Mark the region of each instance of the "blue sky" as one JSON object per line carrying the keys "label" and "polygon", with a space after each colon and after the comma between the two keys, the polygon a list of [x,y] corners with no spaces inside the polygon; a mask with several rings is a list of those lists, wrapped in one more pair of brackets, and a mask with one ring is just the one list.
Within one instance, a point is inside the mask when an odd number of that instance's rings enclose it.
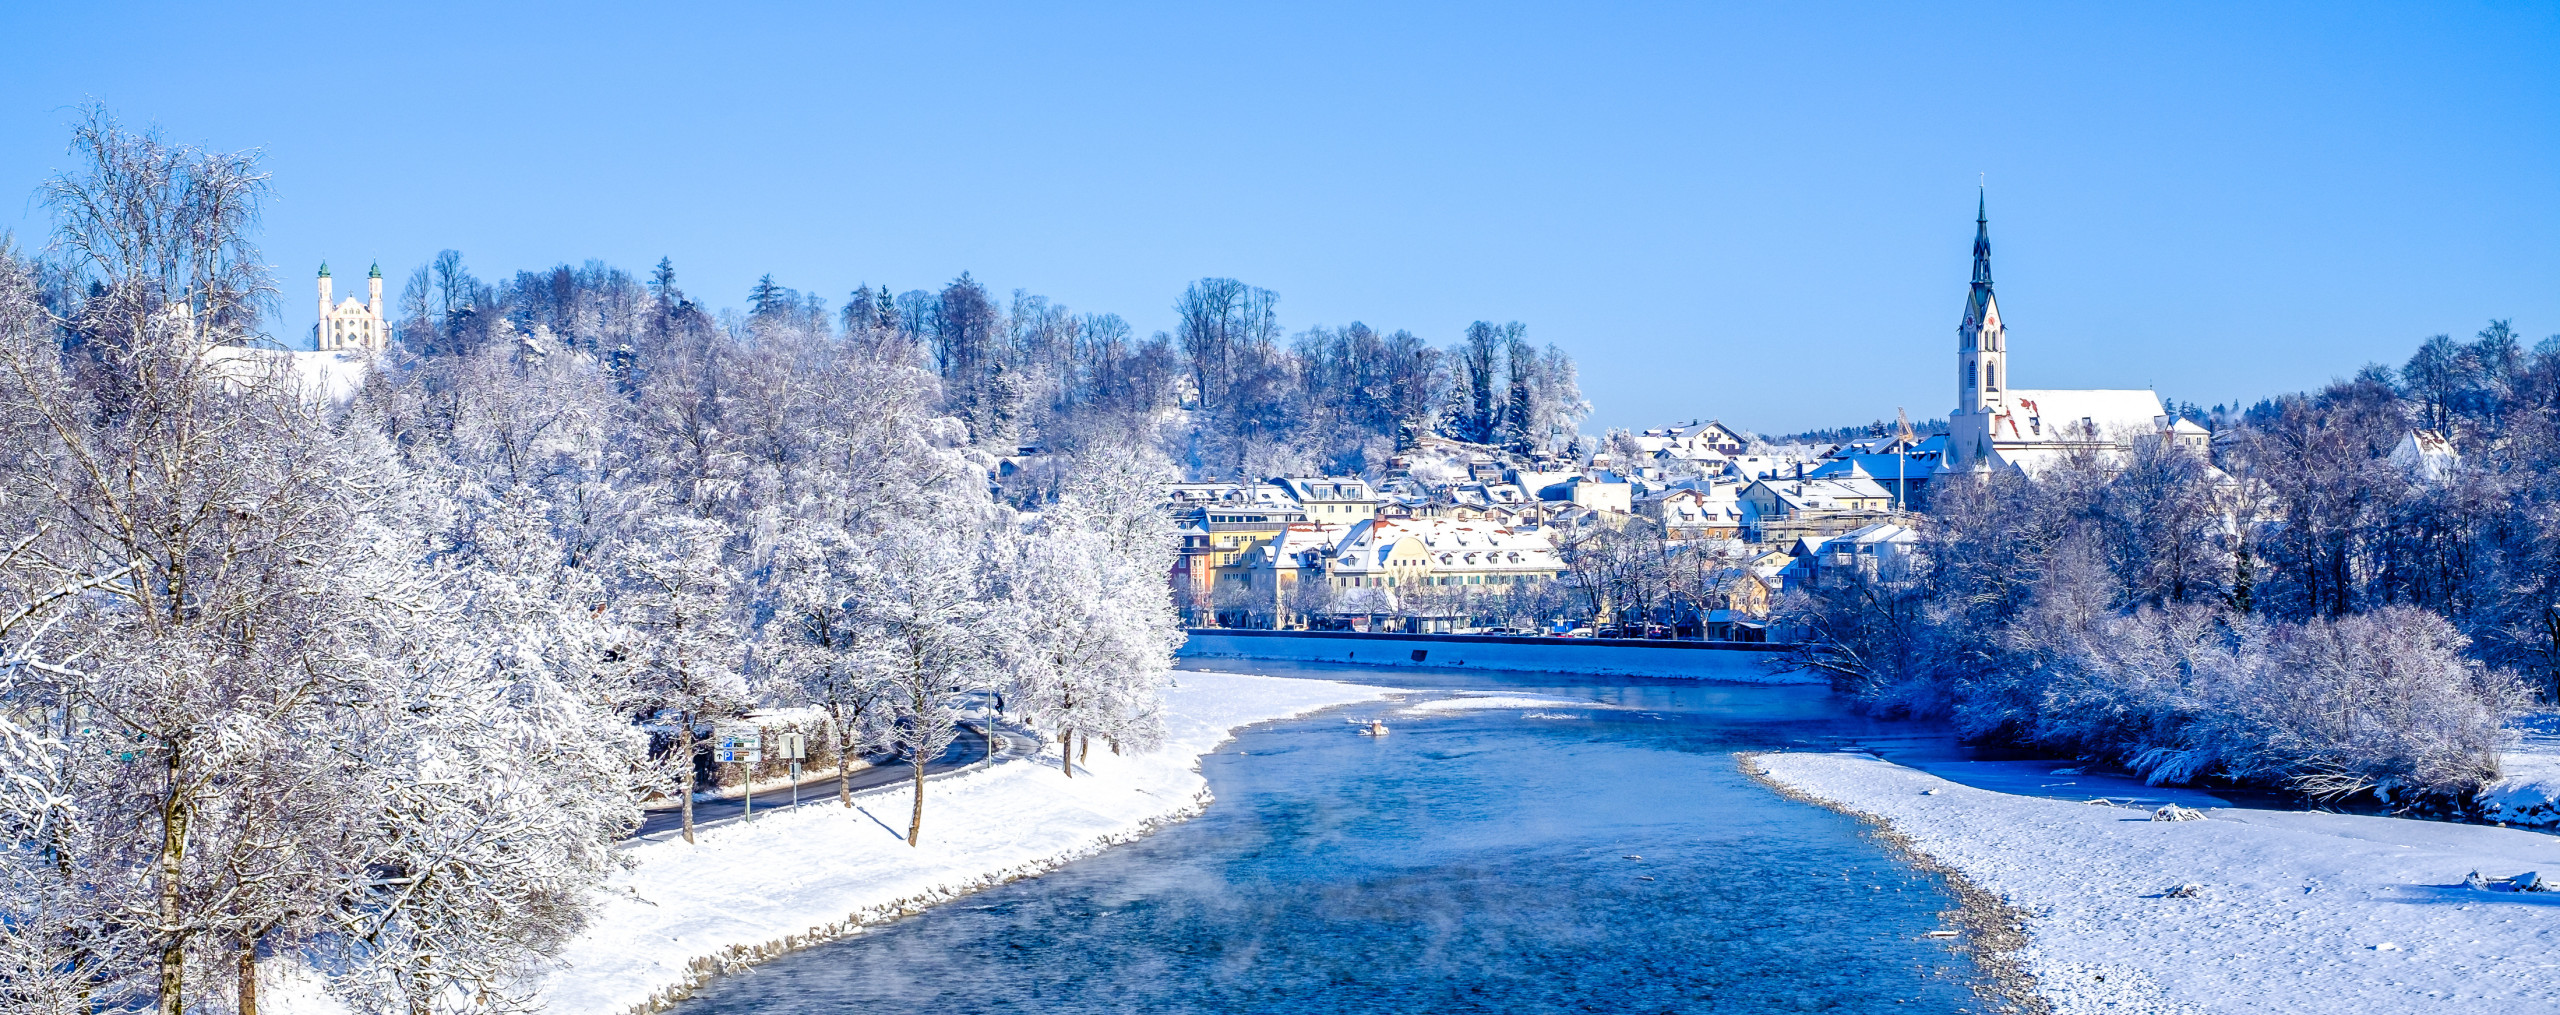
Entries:
{"label": "blue sky", "polygon": [[760,273],[839,303],[855,283],[929,289],[960,273],[1162,329],[1186,280],[1224,274],[1278,291],[1288,328],[1359,321],[1449,341],[1472,319],[1517,320],[1578,357],[1597,428],[1709,416],[1768,431],[1947,411],[1977,176],[1988,174],[1997,273],[2021,386],[2145,386],[2206,404],[2305,387],[2504,316],[2533,338],[2560,332],[2560,7],[2551,4],[1615,6],[1231,5],[292,5],[236,16],[220,6],[21,3],[0,11],[0,196],[0,223],[29,245],[48,228],[33,188],[58,167],[76,105],[91,98],[181,140],[264,151],[277,180],[262,242],[285,291],[280,334],[308,331],[310,271],[325,256],[346,280],[377,257],[394,281],[447,246],[485,277],[594,256],[637,271],[668,254],[689,292],[734,306]]}

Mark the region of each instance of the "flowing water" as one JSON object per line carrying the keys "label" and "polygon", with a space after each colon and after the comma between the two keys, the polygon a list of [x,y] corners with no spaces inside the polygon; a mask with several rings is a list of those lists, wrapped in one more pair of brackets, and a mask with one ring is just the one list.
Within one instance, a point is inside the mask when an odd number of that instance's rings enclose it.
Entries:
{"label": "flowing water", "polygon": [[[714,982],[680,1008],[684,1015],[887,1012],[1948,1012],[1973,1010],[1969,963],[1944,940],[1924,937],[1955,903],[1939,879],[1899,864],[1854,820],[1776,796],[1737,771],[1734,751],[1858,743],[1879,729],[1842,711],[1817,688],[1227,663],[1228,667],[1426,688],[1545,693],[1590,704],[1402,716],[1383,704],[1252,728],[1201,763],[1217,801],[1202,817],[1073,865]],[[1354,735],[1344,716],[1384,717],[1393,733],[1380,739]]]}

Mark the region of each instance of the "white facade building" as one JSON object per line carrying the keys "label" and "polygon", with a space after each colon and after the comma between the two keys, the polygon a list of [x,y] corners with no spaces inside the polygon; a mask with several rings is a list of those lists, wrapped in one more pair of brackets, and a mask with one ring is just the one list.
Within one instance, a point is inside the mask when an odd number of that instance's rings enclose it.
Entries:
{"label": "white facade building", "polygon": [[1406,586],[1505,585],[1555,577],[1564,571],[1551,539],[1545,531],[1521,531],[1494,524],[1433,519],[1372,520],[1354,525],[1334,548],[1327,564],[1328,577],[1341,588]]}
{"label": "white facade building", "polygon": [[314,349],[323,352],[354,351],[377,355],[387,347],[389,331],[383,309],[382,276],[376,263],[368,273],[368,301],[359,303],[352,294],[332,307],[333,281],[325,261],[319,269],[316,281],[318,314],[314,330]]}
{"label": "white facade building", "polygon": [[1987,231],[1987,206],[1978,206],[1973,276],[1957,338],[1958,395],[1940,468],[1954,473],[2012,466],[2032,472],[2047,463],[2075,454],[2111,454],[2157,432],[2165,412],[2156,393],[2148,390],[2069,390],[2013,388],[2004,323],[1994,296]]}

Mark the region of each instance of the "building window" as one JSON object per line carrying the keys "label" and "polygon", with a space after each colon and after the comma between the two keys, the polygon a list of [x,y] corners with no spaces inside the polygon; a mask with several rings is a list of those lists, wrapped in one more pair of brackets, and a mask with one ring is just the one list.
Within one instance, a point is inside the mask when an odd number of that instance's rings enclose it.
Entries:
{"label": "building window", "polygon": [[1996,364],[1985,364],[1985,388],[1991,388],[1997,387],[1996,372]]}

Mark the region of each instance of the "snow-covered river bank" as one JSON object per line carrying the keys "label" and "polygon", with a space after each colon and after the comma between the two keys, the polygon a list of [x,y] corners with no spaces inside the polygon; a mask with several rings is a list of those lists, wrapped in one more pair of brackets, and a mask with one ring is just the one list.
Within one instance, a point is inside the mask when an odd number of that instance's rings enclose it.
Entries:
{"label": "snow-covered river bank", "polygon": [[911,849],[903,839],[909,797],[902,788],[856,798],[857,808],[806,807],[705,833],[697,847],[676,840],[637,847],[634,870],[613,883],[619,894],[592,927],[561,955],[540,989],[552,1012],[607,1015],[657,1007],[718,972],[837,937],[994,885],[1047,871],[1197,813],[1209,799],[1197,762],[1239,727],[1380,696],[1381,688],[1344,683],[1187,672],[1167,695],[1168,737],[1161,751],[1120,757],[1098,750],[1071,780],[1051,764],[1011,763],[928,785],[924,842]]}
{"label": "snow-covered river bank", "polygon": [[2472,871],[2494,880],[2533,871],[2560,874],[2560,838],[2524,830],[2379,817],[2234,808],[2204,809],[2202,820],[2154,821],[2150,811],[1980,790],[1860,753],[1776,753],[1755,759],[1762,775],[1782,787],[1883,822],[1922,853],[2029,913],[2026,968],[2055,1012],[2292,1012],[2340,1015],[2405,1012],[2511,1012],[2560,1010],[2560,893],[2519,893],[2466,886]]}
{"label": "snow-covered river bank", "polygon": [[[1161,751],[1121,757],[1100,749],[1068,780],[1051,754],[1045,764],[1017,759],[928,784],[924,842],[911,848],[903,840],[909,797],[903,785],[856,795],[857,809],[807,805],[704,831],[697,846],[679,840],[646,842],[630,849],[633,867],[610,883],[610,897],[591,926],[550,963],[538,984],[538,999],[552,1015],[621,1015],[660,1008],[712,977],[1020,878],[1037,875],[1196,814],[1210,799],[1197,763],[1240,727],[1380,697],[1389,689],[1343,682],[1184,672],[1167,695],[1167,739]],[[345,1010],[287,971],[265,1006],[274,1015],[342,1015]]]}

